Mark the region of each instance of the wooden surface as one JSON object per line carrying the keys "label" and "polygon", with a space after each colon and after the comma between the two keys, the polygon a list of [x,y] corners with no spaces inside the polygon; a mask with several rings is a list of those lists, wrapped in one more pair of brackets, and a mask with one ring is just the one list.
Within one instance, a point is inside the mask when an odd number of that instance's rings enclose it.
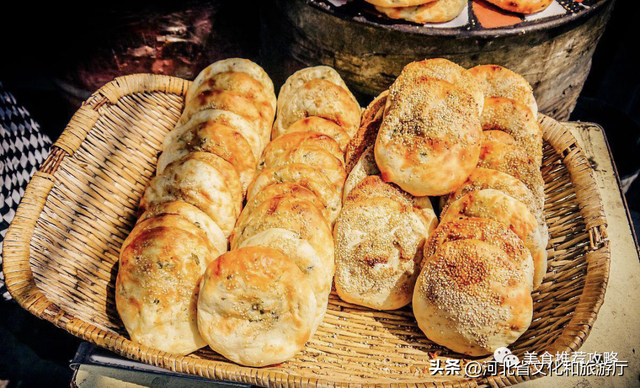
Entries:
{"label": "wooden surface", "polygon": [[[577,139],[594,167],[596,174],[596,179],[602,198],[609,223],[608,230],[611,243],[612,257],[610,281],[604,304],[589,338],[580,350],[587,352],[617,352],[619,360],[628,361],[629,365],[622,377],[547,377],[522,384],[523,387],[595,387],[599,388],[637,386],[640,373],[640,358],[637,347],[640,324],[640,312],[637,308],[637,295],[640,290],[640,265],[638,253],[632,234],[627,214],[607,145],[600,126],[591,124],[565,123]],[[186,383],[182,378],[118,370],[96,366],[82,365],[79,369],[74,380],[79,387],[124,387],[180,386]],[[214,381],[200,386],[217,386]]]}

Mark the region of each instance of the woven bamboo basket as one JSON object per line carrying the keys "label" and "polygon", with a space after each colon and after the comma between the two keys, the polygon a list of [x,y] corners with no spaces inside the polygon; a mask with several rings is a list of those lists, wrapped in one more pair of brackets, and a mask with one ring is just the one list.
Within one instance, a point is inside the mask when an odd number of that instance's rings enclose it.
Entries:
{"label": "woven bamboo basket", "polygon": [[[86,101],[72,119],[39,172],[34,175],[4,241],[4,270],[9,291],[24,308],[76,336],[127,357],[178,372],[269,387],[317,387],[357,386],[378,387],[507,386],[531,379],[527,377],[488,376],[474,379],[463,376],[430,376],[430,360],[437,358],[460,358],[463,366],[468,359],[431,342],[420,332],[409,308],[386,312],[378,312],[345,303],[333,293],[325,320],[302,354],[285,363],[261,369],[243,367],[230,362],[207,348],[187,356],[178,356],[154,350],[130,341],[117,314],[114,299],[114,287],[120,246],[135,222],[137,205],[146,183],[154,173],[157,157],[164,135],[172,129],[182,111],[184,94],[191,83],[177,78],[154,75],[135,75],[119,78],[101,88]],[[571,352],[579,349],[591,330],[604,297],[609,273],[610,253],[606,230],[606,219],[590,165],[571,134],[561,124],[542,116],[545,143],[543,175],[546,183],[546,216],[550,232],[549,269],[543,284],[534,295],[534,318],[530,328],[510,349],[520,357],[527,351]]]}

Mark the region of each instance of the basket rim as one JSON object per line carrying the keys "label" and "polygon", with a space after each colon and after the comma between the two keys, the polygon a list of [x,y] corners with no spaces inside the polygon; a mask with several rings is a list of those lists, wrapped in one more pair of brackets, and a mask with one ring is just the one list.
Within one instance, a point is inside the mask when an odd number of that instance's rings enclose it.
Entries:
{"label": "basket rim", "polygon": [[[193,374],[208,378],[270,387],[279,386],[318,386],[415,387],[443,385],[464,386],[509,386],[543,376],[495,376],[450,380],[392,383],[367,382],[361,383],[336,381],[325,378],[311,378],[293,375],[270,368],[248,368],[229,362],[207,360],[190,356],[177,356],[149,348],[75,317],[49,300],[36,284],[30,264],[30,243],[38,220],[45,206],[56,179],[55,174],[63,159],[72,155],[79,148],[99,117],[98,109],[105,104],[116,104],[120,98],[137,93],[159,92],[184,96],[191,82],[176,77],[148,74],[136,74],[116,78],[102,87],[90,96],[72,118],[39,171],[34,174],[5,237],[3,248],[3,270],[8,291],[22,307],[37,317],[48,321],[77,337],[134,360],[165,368],[175,372]],[[587,258],[587,272],[580,299],[569,322],[548,349],[560,352],[577,350],[588,337],[604,299],[609,277],[610,255],[606,216],[591,167],[573,135],[559,123],[541,114],[541,122],[560,131],[557,139],[544,138],[550,142],[565,164],[576,159],[586,166],[577,171],[569,171],[574,185],[578,175],[588,193],[577,190],[575,195],[590,199],[587,205],[580,201],[580,212],[583,216],[590,239],[590,246],[585,254]]]}

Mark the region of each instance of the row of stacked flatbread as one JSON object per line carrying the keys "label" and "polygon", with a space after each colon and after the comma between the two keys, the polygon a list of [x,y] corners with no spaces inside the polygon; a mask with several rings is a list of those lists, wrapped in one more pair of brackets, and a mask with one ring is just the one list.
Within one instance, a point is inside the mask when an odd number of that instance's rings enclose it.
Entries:
{"label": "row of stacked flatbread", "polygon": [[[451,21],[461,14],[467,5],[468,0],[365,0],[375,6],[376,10],[393,19],[401,19],[421,24],[428,23],[441,23]],[[553,0],[487,0],[491,3],[507,11],[524,14],[530,14],[539,12],[545,9],[551,4]]]}
{"label": "row of stacked flatbread", "polygon": [[[253,278],[244,277],[242,289],[233,292],[234,300],[220,301],[229,297],[229,291],[221,290],[220,283],[227,289],[235,287],[233,280],[219,280],[222,275],[204,277],[200,300],[206,300],[208,313],[221,315],[221,305],[228,305],[229,310],[241,298],[255,301],[255,318],[234,321],[232,333],[219,324],[210,344],[212,348],[231,360],[244,365],[261,366],[285,361],[300,351],[319,326],[326,312],[335,269],[332,225],[341,208],[341,196],[346,176],[344,165],[344,150],[360,123],[360,107],[338,74],[329,67],[316,67],[298,71],[288,78],[280,91],[278,99],[278,114],[272,130],[272,141],[268,144],[258,162],[258,174],[249,187],[246,205],[231,236],[231,251],[218,259],[217,272],[228,273],[239,263],[247,263],[248,269],[259,263]],[[212,278],[216,279],[216,288],[211,287]]]}
{"label": "row of stacked flatbread", "polygon": [[[543,215],[544,193],[540,170],[542,159],[542,132],[537,120],[537,108],[530,85],[520,76],[500,66],[481,66],[467,70],[443,58],[408,64],[390,89],[374,100],[364,113],[361,128],[347,150],[347,162],[350,172],[345,185],[343,210],[335,225],[336,268],[335,283],[338,294],[346,301],[378,309],[395,309],[413,302],[414,315],[428,338],[455,351],[472,355],[487,354],[516,340],[530,325],[532,314],[531,291],[540,285],[547,269],[546,260],[547,230]],[[441,196],[442,211],[439,227],[428,197]]]}
{"label": "row of stacked flatbread", "polygon": [[[186,95],[185,108],[176,128],[166,136],[158,163],[157,175],[146,189],[140,204],[141,219],[123,245],[116,289],[117,308],[133,341],[161,350],[185,355],[206,345],[231,360],[244,365],[261,366],[284,361],[300,351],[322,321],[327,307],[334,271],[332,224],[339,213],[345,177],[344,150],[360,124],[360,107],[336,71],[326,67],[305,69],[291,76],[281,90],[278,101],[278,118],[272,127],[276,105],[272,82],[257,65],[245,60],[231,59],[213,64],[198,76]],[[229,238],[232,250],[227,252]]]}
{"label": "row of stacked flatbread", "polygon": [[214,63],[199,74],[186,95],[184,111],[175,128],[165,138],[156,174],[145,190],[139,206],[139,220],[122,246],[116,288],[117,309],[132,340],[155,349],[180,354],[190,353],[206,345],[208,328],[197,324],[197,305],[200,280],[208,265],[228,250],[228,239],[240,214],[246,191],[256,172],[257,162],[268,140],[276,109],[276,98],[271,80],[261,67],[250,61],[242,59],[230,59]]}

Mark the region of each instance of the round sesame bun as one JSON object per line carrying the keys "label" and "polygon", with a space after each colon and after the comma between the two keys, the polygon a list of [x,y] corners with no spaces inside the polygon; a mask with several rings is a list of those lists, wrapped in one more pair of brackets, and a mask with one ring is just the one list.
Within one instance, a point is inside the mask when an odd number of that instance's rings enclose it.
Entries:
{"label": "round sesame bun", "polygon": [[530,109],[526,106],[508,98],[496,97],[490,97],[485,100],[485,105],[481,117],[481,123],[484,130],[496,130],[503,131],[511,135],[518,146],[525,151],[526,154],[534,156],[539,167],[541,165],[542,157],[542,131],[540,126]]}
{"label": "round sesame bun", "polygon": [[338,143],[329,136],[322,134],[311,132],[296,132],[286,134],[275,139],[268,144],[258,162],[258,171],[268,168],[274,160],[294,149],[301,147],[313,147],[323,149],[342,162],[343,162],[343,155]]}
{"label": "round sesame bun", "polygon": [[377,10],[392,19],[401,19],[420,24],[431,23],[442,23],[450,21],[460,15],[467,5],[467,0],[438,0],[421,5],[406,7],[387,7],[375,6]]}
{"label": "round sesame bun", "polygon": [[465,240],[476,240],[483,241],[501,249],[505,253],[507,258],[518,265],[522,270],[527,284],[532,291],[533,287],[534,267],[533,260],[530,253],[521,240],[517,235],[504,225],[496,221],[482,218],[468,218],[460,220],[454,221],[441,224],[430,236],[425,245],[423,267],[435,253],[438,247],[450,241]]}
{"label": "round sesame bun", "polygon": [[344,153],[350,140],[349,134],[341,127],[332,121],[316,116],[304,118],[295,122],[286,130],[284,134],[302,132],[318,133],[331,137],[339,146],[342,152]]}
{"label": "round sesame bun", "polygon": [[[461,198],[469,192],[485,189],[494,189],[502,192],[516,199],[526,205],[530,212],[535,216],[538,223],[538,227],[543,241],[543,245],[546,246],[548,241],[548,230],[543,212],[531,190],[526,185],[516,178],[508,174],[495,170],[483,168],[476,168],[462,185],[453,193],[448,196],[447,203],[451,203]],[[443,211],[446,211],[446,204]]]}
{"label": "round sesame bun", "polygon": [[242,242],[239,248],[254,246],[261,246],[274,249],[284,254],[294,262],[303,273],[313,292],[317,302],[316,315],[313,327],[312,334],[316,331],[317,327],[321,324],[327,309],[329,295],[331,291],[333,277],[335,268],[332,258],[321,258],[309,242],[298,237],[297,233],[281,228],[271,228],[257,234]]}
{"label": "round sesame bun", "polygon": [[539,12],[547,8],[554,0],[486,0],[489,2],[497,6],[498,7],[511,12],[526,14],[530,14]]}
{"label": "round sesame bun", "polygon": [[323,215],[327,219],[329,219],[327,210],[320,198],[309,189],[296,183],[286,182],[266,186],[248,201],[243,209],[243,214],[250,214],[262,203],[276,197],[286,195],[297,198],[306,200],[312,203]]}
{"label": "round sesame bun", "polygon": [[269,186],[285,182],[297,184],[308,189],[316,195],[325,207],[329,222],[333,223],[339,214],[341,207],[341,193],[329,180],[323,173],[316,169],[305,164],[295,163],[272,168],[264,169],[255,179],[247,191],[247,202],[251,201],[259,192]]}
{"label": "round sesame bun", "polygon": [[393,182],[409,193],[418,196],[432,196],[448,194],[457,188],[468,176],[478,163],[482,136],[482,131],[476,103],[470,95],[448,82],[434,79],[426,78],[408,84],[402,83],[392,85],[387,103],[387,109],[375,143],[375,159],[385,181]]}
{"label": "round sesame bun", "polygon": [[477,167],[496,170],[511,175],[524,183],[531,191],[536,199],[537,207],[541,209],[544,207],[544,181],[538,165],[535,156],[527,154],[526,152],[515,144],[506,142],[501,139],[510,135],[500,131],[484,131],[480,157]]}
{"label": "round sesame bun", "polygon": [[528,284],[520,268],[510,260],[502,249],[485,242],[477,240],[458,240],[442,244],[425,264],[417,281],[413,297],[413,311],[419,327],[429,339],[456,352],[472,356],[481,356],[491,354],[498,348],[508,346],[517,340],[529,327],[533,317],[533,303]]}
{"label": "round sesame bun", "polygon": [[115,300],[118,313],[132,341],[162,351],[182,355],[186,355],[203,347],[207,344],[200,336],[196,322],[196,307],[199,283],[207,265],[219,255],[203,231],[180,216],[174,215],[163,215],[138,223],[124,243],[120,255],[118,273],[115,286]]}
{"label": "round sesame bun", "polygon": [[268,229],[275,228],[285,229],[295,233],[298,238],[305,240],[312,246],[324,264],[333,262],[334,252],[333,240],[330,226],[326,220],[313,204],[305,200],[286,195],[267,200],[261,204],[250,214],[243,213],[239,219],[231,239],[231,249],[237,249],[246,240]]}
{"label": "round sesame bun", "polygon": [[547,253],[535,218],[523,203],[499,191],[491,189],[484,189],[469,193],[449,205],[445,213],[441,215],[441,224],[467,218],[484,218],[496,221],[501,223],[513,231],[524,243],[530,252],[534,263],[534,289],[540,285],[547,271]]}
{"label": "round sesame bun", "polygon": [[346,204],[335,224],[334,232],[336,269],[335,284],[337,293],[344,301],[380,310],[398,309],[410,303],[413,287],[419,272],[423,245],[428,233],[421,216],[413,207],[401,204],[388,198],[373,198]]}
{"label": "round sesame bun", "polygon": [[238,174],[244,194],[256,173],[256,162],[250,146],[244,137],[238,132],[222,124],[213,122],[205,122],[194,126],[189,130],[183,132],[181,136],[175,137],[173,142],[163,151],[158,160],[157,175],[161,174],[167,165],[191,152],[200,151],[211,153],[220,157],[232,165]]}
{"label": "round sesame bun", "polygon": [[294,123],[303,117],[316,116],[321,117],[334,122],[340,126],[352,137],[359,129],[361,112],[359,105],[353,99],[348,90],[329,81],[321,79],[315,79],[306,83],[290,95],[279,110],[277,118],[273,128],[273,138],[276,138],[285,132]]}
{"label": "round sesame bun", "polygon": [[[205,154],[222,161],[216,165],[201,159],[192,153],[170,164],[161,175],[155,177],[151,180],[144,193],[139,206],[139,214],[143,213],[152,206],[171,201],[183,201],[195,206],[209,216],[220,228],[227,238],[232,231],[242,203],[242,193],[239,179],[233,167],[220,158],[212,154]],[[229,183],[239,191],[235,195],[230,187]],[[216,167],[222,166],[220,170]]]}
{"label": "round sesame bun", "polygon": [[137,221],[139,223],[148,219],[166,215],[175,215],[183,218],[204,231],[207,236],[216,249],[220,254],[225,253],[228,249],[228,241],[221,229],[208,215],[192,205],[182,201],[172,201],[158,204],[151,207],[144,212]]}
{"label": "round sesame bun", "polygon": [[478,114],[482,114],[485,96],[476,78],[464,68],[451,61],[441,58],[436,58],[410,63],[405,66],[400,74],[394,83],[402,88],[402,84],[408,85],[421,79],[432,78],[449,82],[472,96],[477,106]]}
{"label": "round sesame bun", "polygon": [[498,65],[482,65],[469,69],[469,72],[476,77],[484,93],[485,97],[502,97],[514,100],[528,107],[531,111],[535,119],[537,119],[538,113],[538,109],[531,85],[520,75],[508,69]]}
{"label": "round sesame bun", "polygon": [[310,336],[316,315],[316,300],[310,285],[302,272],[290,258],[277,250],[265,247],[246,247],[223,254],[208,266],[201,283],[198,301],[197,323],[202,337],[213,350],[232,361],[245,366],[264,366],[279,363],[291,358],[302,349]]}
{"label": "round sesame bun", "polygon": [[351,192],[344,203],[363,201],[374,198],[386,198],[391,199],[404,205],[413,207],[422,215],[424,224],[429,234],[438,226],[438,220],[429,197],[415,197],[405,192],[396,185],[392,183],[385,182],[377,175],[365,177]]}

